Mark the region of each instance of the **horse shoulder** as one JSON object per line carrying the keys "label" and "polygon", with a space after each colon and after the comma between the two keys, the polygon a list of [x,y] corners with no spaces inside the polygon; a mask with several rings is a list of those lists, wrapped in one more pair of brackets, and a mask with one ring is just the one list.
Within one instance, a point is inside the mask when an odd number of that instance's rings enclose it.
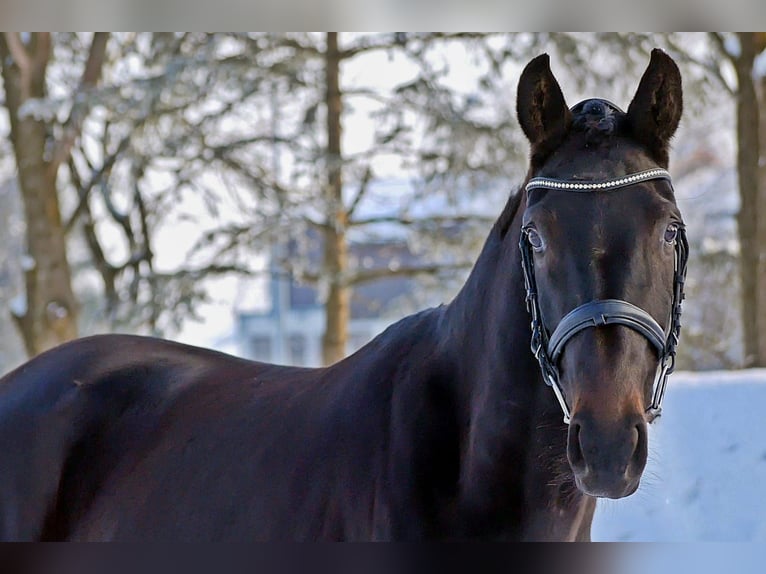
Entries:
{"label": "horse shoulder", "polygon": [[439,323],[443,310],[432,309],[410,317],[393,326],[389,335],[387,362],[396,366],[387,374],[390,394],[388,420],[386,481],[389,486],[390,511],[388,515],[392,537],[399,539],[438,538],[448,536],[456,503],[460,453],[460,424],[451,372],[439,348]]}

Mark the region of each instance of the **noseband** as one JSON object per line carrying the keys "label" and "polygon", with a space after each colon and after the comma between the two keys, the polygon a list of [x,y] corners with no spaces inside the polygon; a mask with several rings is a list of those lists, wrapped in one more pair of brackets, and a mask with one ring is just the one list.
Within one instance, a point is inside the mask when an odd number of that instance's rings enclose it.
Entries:
{"label": "noseband", "polygon": [[[644,336],[658,352],[659,360],[658,375],[653,387],[652,400],[646,412],[649,423],[660,415],[668,378],[675,368],[676,347],[679,341],[681,312],[688,255],[688,245],[684,229],[680,225],[675,242],[673,301],[667,334],[654,318],[644,310],[626,301],[614,299],[592,300],[577,307],[565,315],[550,335],[543,323],[535,278],[532,249],[526,230],[522,230],[520,241],[521,258],[526,290],[526,304],[531,317],[531,348],[540,365],[544,381],[553,389],[564,414],[564,423],[569,423],[571,414],[559,380],[558,363],[566,343],[576,334],[585,329],[613,324],[627,326]],[[655,179],[664,179],[670,182],[670,174],[662,169],[651,169],[618,178],[600,181],[561,180],[542,177],[531,178],[525,187],[527,192],[536,189],[550,189],[581,193],[608,191]]]}

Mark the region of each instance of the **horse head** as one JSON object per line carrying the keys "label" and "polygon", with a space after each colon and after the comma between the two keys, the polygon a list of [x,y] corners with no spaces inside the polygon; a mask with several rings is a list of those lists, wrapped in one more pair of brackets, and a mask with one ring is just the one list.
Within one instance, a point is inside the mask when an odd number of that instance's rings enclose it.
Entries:
{"label": "horse head", "polygon": [[687,250],[683,224],[667,171],[669,142],[676,130],[682,113],[681,75],[671,57],[656,49],[626,113],[607,100],[590,99],[568,108],[545,54],[528,63],[518,85],[517,113],[522,128],[531,145],[531,161],[522,208],[520,243],[530,311],[533,323],[533,349],[541,365],[544,380],[555,389],[568,423],[567,457],[579,489],[592,496],[619,498],[635,492],[647,460],[647,424],[658,414],[666,377],[672,367],[677,339]]}

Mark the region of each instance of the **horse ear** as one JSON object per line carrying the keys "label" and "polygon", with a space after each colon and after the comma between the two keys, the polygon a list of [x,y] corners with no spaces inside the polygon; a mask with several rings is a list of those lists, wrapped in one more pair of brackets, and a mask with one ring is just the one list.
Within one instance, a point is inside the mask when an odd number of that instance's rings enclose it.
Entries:
{"label": "horse ear", "polygon": [[519,122],[532,148],[532,163],[538,163],[561,143],[572,121],[571,113],[567,106],[560,87],[550,69],[550,59],[548,54],[542,54],[529,62],[521,74],[517,92],[517,114]]}
{"label": "horse ear", "polygon": [[668,167],[668,145],[678,126],[682,112],[682,82],[680,72],[674,60],[660,49],[653,49],[651,55],[650,62],[640,82],[639,86],[627,112],[628,121],[635,138],[645,145],[661,166]]}

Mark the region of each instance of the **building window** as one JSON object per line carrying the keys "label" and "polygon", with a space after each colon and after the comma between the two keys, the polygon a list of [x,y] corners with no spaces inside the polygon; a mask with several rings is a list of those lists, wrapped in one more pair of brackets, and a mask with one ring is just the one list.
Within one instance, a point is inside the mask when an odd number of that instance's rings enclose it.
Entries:
{"label": "building window", "polygon": [[288,344],[289,360],[292,365],[299,366],[306,366],[306,353],[307,347],[305,334],[291,334],[288,338]]}
{"label": "building window", "polygon": [[254,360],[268,362],[272,361],[272,342],[270,337],[263,335],[255,335],[250,338],[251,344],[251,353]]}

